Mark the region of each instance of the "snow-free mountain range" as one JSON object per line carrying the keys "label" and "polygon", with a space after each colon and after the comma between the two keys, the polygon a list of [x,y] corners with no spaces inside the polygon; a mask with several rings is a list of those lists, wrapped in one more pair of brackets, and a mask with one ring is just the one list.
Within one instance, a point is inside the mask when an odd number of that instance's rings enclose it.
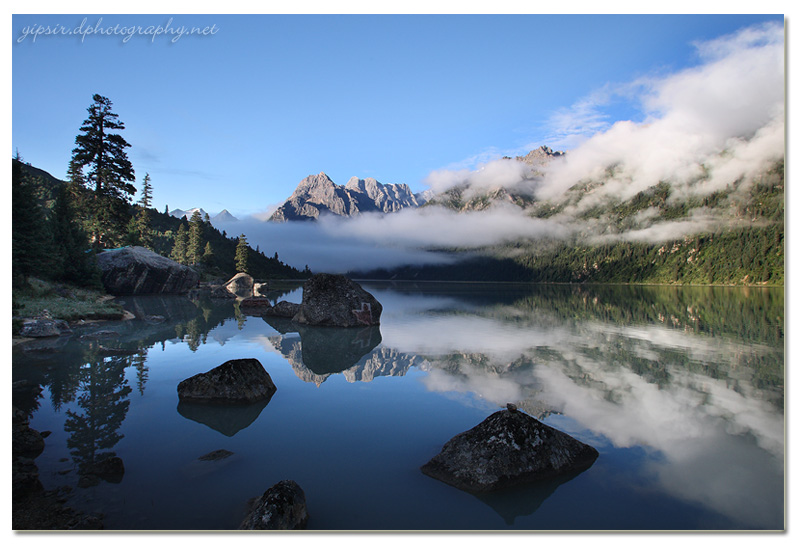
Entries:
{"label": "snow-free mountain range", "polygon": [[[351,217],[368,212],[392,213],[407,208],[415,208],[430,203],[442,204],[450,200],[451,193],[436,194],[431,190],[413,193],[407,184],[383,184],[372,178],[360,179],[354,176],[344,185],[338,185],[322,172],[303,179],[292,194],[271,216],[268,220],[278,222],[315,220],[326,214]],[[537,174],[536,168],[545,165],[554,159],[564,156],[564,152],[554,151],[545,145],[532,151],[525,156],[516,157],[516,160],[529,165],[531,175]],[[490,198],[494,200],[515,199],[498,186],[494,188]]]}

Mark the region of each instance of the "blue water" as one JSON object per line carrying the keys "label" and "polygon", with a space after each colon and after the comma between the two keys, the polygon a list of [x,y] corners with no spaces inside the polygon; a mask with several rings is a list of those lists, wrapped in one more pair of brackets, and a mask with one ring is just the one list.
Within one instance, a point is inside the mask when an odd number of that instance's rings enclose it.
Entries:
{"label": "blue water", "polygon": [[[82,510],[102,512],[107,529],[234,530],[244,516],[247,501],[283,479],[295,479],[306,493],[311,530],[755,530],[784,528],[783,301],[782,291],[672,288],[547,287],[476,284],[364,284],[385,306],[379,329],[358,331],[294,330],[289,323],[240,314],[233,303],[150,297],[122,299],[135,315],[164,315],[164,324],[141,320],[76,327],[72,337],[55,345],[28,342],[14,348],[14,381],[27,380],[29,387],[15,387],[14,403],[31,413],[31,427],[52,432],[36,462],[45,488],[68,485],[75,489],[70,504]],[[570,478],[484,496],[471,495],[423,475],[419,469],[453,436],[474,426],[507,402],[597,448],[601,455],[591,468]],[[258,358],[278,388],[267,405],[237,410],[178,405],[177,383],[234,358]],[[122,480],[80,487],[80,468],[87,458],[112,452],[125,462]],[[300,301],[300,288],[287,287],[272,294],[274,300]],[[221,461],[200,461],[198,457],[221,448],[234,453]],[[120,335],[98,339],[79,338],[98,330],[113,330]]]}

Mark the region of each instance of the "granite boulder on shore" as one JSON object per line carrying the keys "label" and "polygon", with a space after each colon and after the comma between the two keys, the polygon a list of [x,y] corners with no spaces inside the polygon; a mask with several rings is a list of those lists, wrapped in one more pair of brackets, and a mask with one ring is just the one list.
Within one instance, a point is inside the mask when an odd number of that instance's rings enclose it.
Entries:
{"label": "granite boulder on shore", "polygon": [[197,285],[200,276],[192,269],[143,247],[131,246],[117,249],[106,250],[97,255],[97,262],[101,272],[101,280],[107,292],[113,295],[179,294],[184,294]]}
{"label": "granite boulder on shore", "polygon": [[570,473],[577,473],[590,467],[598,456],[597,450],[558,430],[544,424],[510,405],[509,409],[493,413],[477,426],[454,437],[444,445],[441,452],[420,468],[423,473],[462,490],[474,493],[488,492],[547,479]]}

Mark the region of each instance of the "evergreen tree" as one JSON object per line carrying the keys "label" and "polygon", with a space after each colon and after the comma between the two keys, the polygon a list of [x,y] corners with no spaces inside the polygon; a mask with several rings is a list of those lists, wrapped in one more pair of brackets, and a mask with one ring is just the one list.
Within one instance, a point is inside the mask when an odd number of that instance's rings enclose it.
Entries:
{"label": "evergreen tree", "polygon": [[139,201],[140,206],[144,208],[150,208],[152,201],[152,187],[150,178],[149,173],[146,173],[143,182],[142,193],[141,197]]}
{"label": "evergreen tree", "polygon": [[136,230],[138,237],[138,244],[149,249],[153,249],[153,237],[150,226],[150,218],[148,208],[142,207],[137,214],[136,221]]}
{"label": "evergreen tree", "polygon": [[245,234],[242,233],[239,238],[235,253],[236,273],[248,273],[248,254],[249,248]]}
{"label": "evergreen tree", "polygon": [[36,201],[32,186],[22,170],[21,163],[12,160],[12,272],[16,282],[37,273],[41,273],[50,269],[50,256],[53,248],[52,239],[46,225],[43,211]]}
{"label": "evergreen tree", "polygon": [[202,261],[205,265],[209,266],[212,264],[214,256],[212,247],[210,242],[206,242],[206,243],[202,257]]}
{"label": "evergreen tree", "polygon": [[[95,93],[92,105],[87,109],[89,116],[83,123],[75,140],[76,144],[69,166],[70,181],[83,183],[93,191],[92,200],[82,209],[86,215],[84,219],[92,234],[92,238],[96,246],[112,246],[121,234],[119,226],[124,224],[123,217],[129,202],[136,189],[131,183],[135,179],[134,171],[125,151],[130,145],[116,132],[125,128],[123,123],[118,120],[118,115],[111,111],[111,100]],[[83,174],[87,166],[88,172]]]}
{"label": "evergreen tree", "polygon": [[178,230],[170,257],[172,259],[179,263],[186,264],[186,255],[188,243],[188,234],[184,223],[182,222]]}
{"label": "evergreen tree", "polygon": [[57,261],[56,269],[58,279],[71,283],[84,286],[95,285],[99,283],[99,277],[94,254],[90,249],[87,235],[75,219],[74,206],[71,200],[71,192],[69,186],[62,186],[57,190],[50,221],[54,244],[53,254]]}
{"label": "evergreen tree", "polygon": [[165,209],[164,213],[165,215],[169,215],[169,208],[168,203],[166,206],[165,204]]}
{"label": "evergreen tree", "polygon": [[189,224],[188,244],[186,252],[188,264],[194,265],[200,262],[202,255],[203,227],[203,222],[199,211],[195,210],[190,219]]}

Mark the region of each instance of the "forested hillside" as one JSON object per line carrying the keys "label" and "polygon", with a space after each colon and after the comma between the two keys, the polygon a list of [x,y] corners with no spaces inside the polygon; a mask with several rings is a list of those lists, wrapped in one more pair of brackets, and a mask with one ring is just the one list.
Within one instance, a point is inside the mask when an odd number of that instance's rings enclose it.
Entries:
{"label": "forested hillside", "polygon": [[[12,258],[16,276],[27,275],[62,281],[85,286],[97,286],[99,280],[94,264],[94,252],[86,231],[82,227],[70,195],[80,189],[16,158],[12,162],[13,199],[14,203],[13,223],[14,243]],[[117,232],[116,245],[144,245],[167,257],[176,257],[174,250],[181,226],[188,236],[191,221],[180,219],[136,203],[126,205],[113,225]],[[201,260],[191,264],[197,268],[205,278],[216,277],[226,279],[236,274],[235,254],[239,240],[238,236],[231,237],[212,226],[206,218],[202,218],[199,224],[201,251]],[[280,261],[277,255],[268,256],[260,249],[256,250],[247,246],[247,272],[258,279],[283,278],[291,279],[307,277],[310,272],[298,270]],[[176,259],[190,264],[185,255]]]}
{"label": "forested hillside", "polygon": [[[662,183],[629,199],[580,208],[576,206],[587,191],[586,186],[576,186],[569,199],[557,203],[527,199],[504,190],[480,194],[467,201],[461,198],[464,188],[455,188],[438,200],[438,204],[462,212],[488,208],[497,198],[515,203],[535,218],[546,219],[562,214],[571,206],[569,221],[583,227],[566,239],[525,240],[475,251],[454,250],[448,253],[457,261],[449,265],[406,266],[388,270],[355,272],[353,276],[385,279],[511,281],[565,283],[631,283],[753,285],[784,285],[784,216],[785,202],[783,161],[778,161],[746,189],[735,185],[702,197],[670,198],[674,189],[667,183]],[[697,232],[662,241],[648,241],[646,236],[632,234],[676,226],[680,228],[699,222],[698,217],[707,221],[708,227]],[[646,217],[648,223],[642,228],[642,217]]]}

